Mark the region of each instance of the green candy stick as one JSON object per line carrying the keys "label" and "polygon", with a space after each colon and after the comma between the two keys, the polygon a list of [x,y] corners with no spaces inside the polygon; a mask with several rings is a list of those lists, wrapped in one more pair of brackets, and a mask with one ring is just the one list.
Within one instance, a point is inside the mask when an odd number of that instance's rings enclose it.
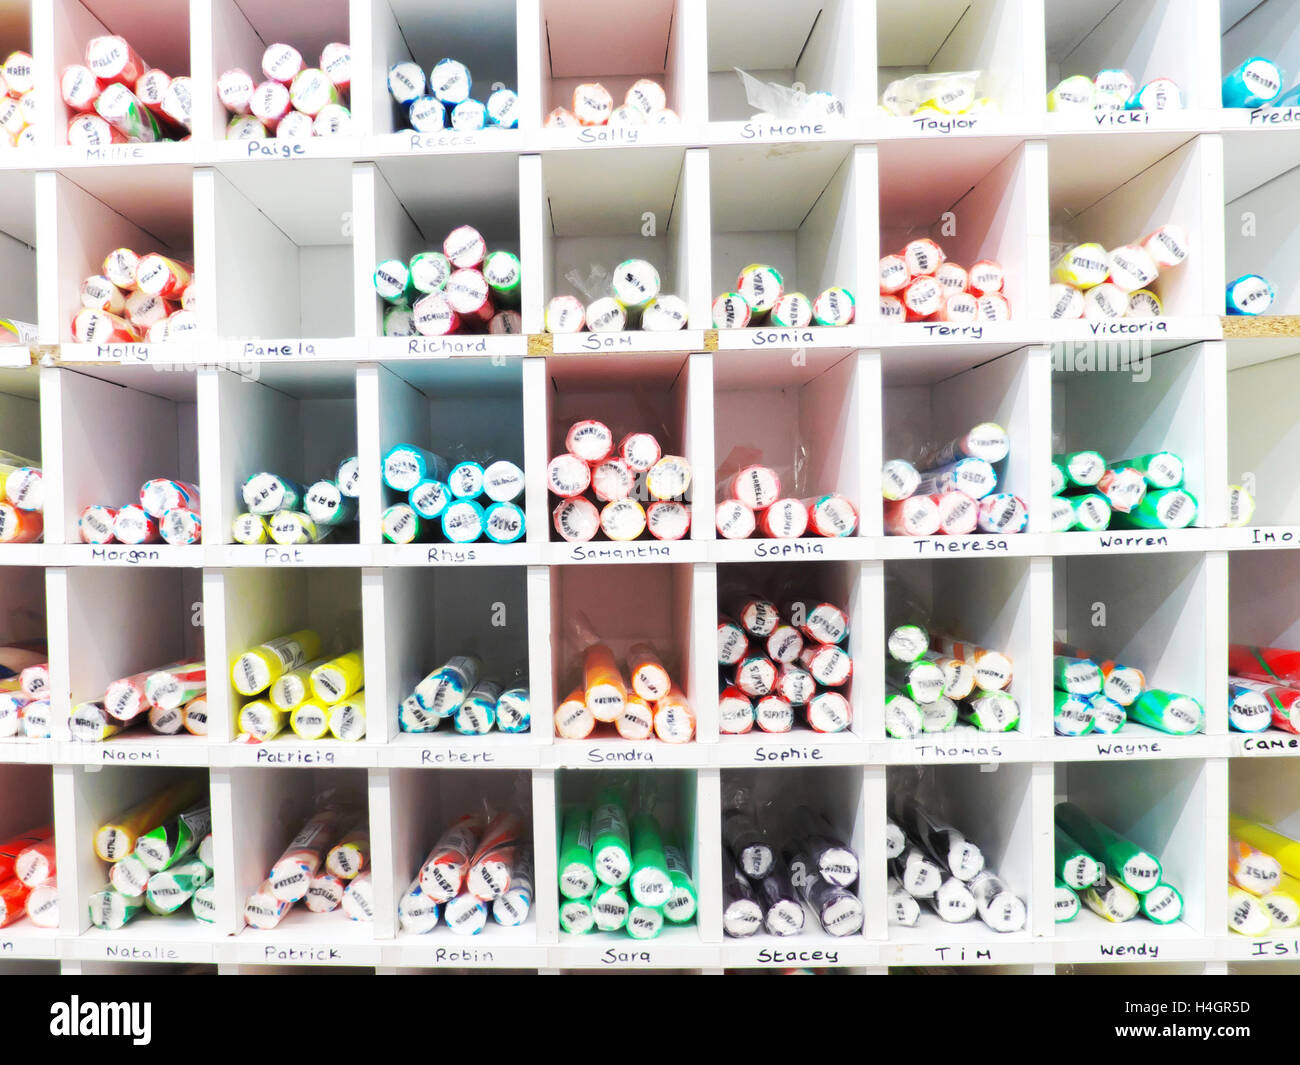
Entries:
{"label": "green candy stick", "polygon": [[1194,697],[1157,689],[1148,689],[1139,696],[1127,711],[1128,717],[1136,722],[1173,735],[1189,735],[1201,731],[1204,721],[1204,709]]}
{"label": "green candy stick", "polygon": [[1155,887],[1161,880],[1162,868],[1156,857],[1113,830],[1072,803],[1064,802],[1057,805],[1055,812],[1056,824],[1081,845],[1095,859],[1104,865],[1109,876],[1119,880],[1126,887],[1140,896]]}
{"label": "green candy stick", "polygon": [[593,857],[596,876],[603,883],[617,887],[627,882],[633,870],[633,862],[628,821],[621,801],[615,793],[606,793],[596,807],[592,817]]}
{"label": "green candy stick", "polygon": [[574,808],[567,813],[564,820],[559,861],[559,887],[561,895],[566,899],[584,898],[591,895],[597,884],[591,849],[591,834],[590,811],[585,808]]}
{"label": "green candy stick", "polygon": [[1072,920],[1077,916],[1080,906],[1079,899],[1074,890],[1058,878],[1055,882],[1054,895],[1054,918],[1056,923],[1064,923]]}
{"label": "green candy stick", "polygon": [[1054,830],[1054,850],[1055,872],[1058,879],[1071,889],[1082,890],[1094,884],[1102,874],[1102,868],[1088,852],[1060,827],[1056,826]]}
{"label": "green candy stick", "polygon": [[668,872],[662,837],[657,823],[653,817],[647,814],[639,814],[633,820],[631,826],[632,859],[633,865],[629,888],[632,900],[639,905],[662,909],[671,896],[673,884]]}
{"label": "green candy stick", "polygon": [[677,846],[665,845],[664,852],[667,868],[673,886],[671,895],[664,907],[664,916],[670,923],[681,924],[689,923],[694,917],[698,909],[698,892],[691,878],[689,865],[683,850]]}

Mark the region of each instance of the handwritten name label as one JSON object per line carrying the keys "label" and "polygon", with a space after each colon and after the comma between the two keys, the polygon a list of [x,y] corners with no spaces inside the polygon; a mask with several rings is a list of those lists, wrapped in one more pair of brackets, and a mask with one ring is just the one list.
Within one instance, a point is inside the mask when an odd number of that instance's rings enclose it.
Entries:
{"label": "handwritten name label", "polygon": [[155,946],[121,945],[111,944],[104,947],[104,957],[112,959],[147,960],[163,961],[179,959],[179,952],[174,948],[162,946]]}
{"label": "handwritten name label", "polygon": [[761,763],[770,762],[783,763],[789,761],[798,762],[823,760],[824,754],[821,748],[814,747],[810,748],[793,747],[780,749],[766,749],[762,747],[756,747],[754,753],[754,760]]}
{"label": "handwritten name label", "polygon": [[914,750],[918,758],[937,760],[959,758],[1004,758],[1004,750],[997,744],[970,743],[962,742],[949,744],[928,743],[915,745]]}
{"label": "handwritten name label", "polygon": [[1099,126],[1150,125],[1150,112],[1142,110],[1133,111],[1110,111],[1094,113],[1094,121]]}
{"label": "handwritten name label", "polygon": [[1095,745],[1098,756],[1107,756],[1130,757],[1163,753],[1164,749],[1159,741],[1144,741],[1140,742],[1105,743],[1098,741]]}
{"label": "handwritten name label", "polygon": [[784,541],[775,543],[769,543],[759,542],[754,545],[754,558],[769,558],[799,556],[823,556],[825,552],[825,545],[817,542],[791,541]]}
{"label": "handwritten name label", "polygon": [[450,964],[454,963],[467,964],[491,964],[496,960],[493,951],[485,951],[462,949],[452,949],[440,947],[434,951],[434,963],[439,964]]}
{"label": "handwritten name label", "polygon": [[923,329],[927,335],[943,337],[963,337],[977,340],[983,338],[983,326],[975,325],[956,326],[940,324],[931,324],[923,323]]}
{"label": "handwritten name label", "polygon": [[618,950],[614,948],[608,948],[600,956],[601,962],[606,965],[627,964],[640,964],[649,965],[652,961],[652,954],[647,951],[634,951]]}
{"label": "handwritten name label", "polygon": [[588,332],[583,334],[578,345],[585,350],[593,351],[608,350],[617,348],[632,349],[634,345],[633,337],[630,333],[622,332]]}
{"label": "handwritten name label", "polygon": [[1300,109],[1293,107],[1283,108],[1261,108],[1253,110],[1250,114],[1249,121],[1251,125],[1276,124],[1293,124],[1300,120]]}
{"label": "handwritten name label", "polygon": [[825,136],[828,131],[824,123],[790,123],[749,121],[744,123],[741,129],[741,137],[746,140],[767,139],[785,139],[799,137]]}
{"label": "handwritten name label", "polygon": [[818,949],[810,950],[784,950],[769,948],[763,948],[758,951],[756,958],[757,964],[791,965],[799,963],[819,962],[829,964],[837,964],[839,959],[839,951]]}
{"label": "handwritten name label", "polygon": [[634,749],[626,750],[620,749],[602,750],[597,748],[587,750],[587,761],[594,764],[609,763],[630,763],[634,762],[647,763],[653,763],[655,759],[652,751]]}
{"label": "handwritten name label", "polygon": [[144,562],[158,562],[161,553],[157,550],[133,548],[93,547],[90,553],[91,560],[97,562],[124,562],[130,564],[138,564]]}
{"label": "handwritten name label", "polygon": [[668,546],[661,544],[645,543],[614,547],[578,545],[573,545],[569,556],[571,561],[629,561],[651,559],[670,559],[673,553]]}
{"label": "handwritten name label", "polygon": [[478,556],[476,550],[472,548],[440,547],[429,547],[426,560],[431,564],[453,564],[473,562],[477,560]]}
{"label": "handwritten name label", "polygon": [[634,144],[640,140],[640,131],[633,127],[607,127],[585,127],[577,131],[576,138],[580,143],[589,144],[609,144],[613,143]]}
{"label": "handwritten name label", "polygon": [[1275,531],[1266,529],[1254,528],[1252,532],[1251,546],[1272,543],[1293,543],[1296,539],[1295,531],[1288,530],[1281,530]]}
{"label": "handwritten name label", "polygon": [[263,948],[263,958],[268,961],[288,961],[328,963],[343,961],[343,953],[339,948],[325,947],[305,947],[268,945]]}
{"label": "handwritten name label", "polygon": [[976,537],[946,537],[944,538],[921,538],[913,541],[917,555],[934,554],[949,554],[970,552],[1001,553],[1009,553],[1009,541],[1000,539],[987,539]]}
{"label": "handwritten name label", "polygon": [[275,358],[314,357],[317,353],[314,341],[300,341],[263,342],[251,341],[244,343],[243,354],[249,358]]}
{"label": "handwritten name label", "polygon": [[[933,951],[940,961],[960,962],[968,960],[968,949],[964,947],[934,947]],[[988,949],[976,949],[970,952],[972,961],[992,961],[992,952]],[[958,952],[949,959],[948,954],[954,951]]]}
{"label": "handwritten name label", "polygon": [[958,131],[975,129],[979,121],[973,117],[962,117],[934,118],[925,116],[911,118],[912,125],[921,132],[947,134]]}
{"label": "handwritten name label", "polygon": [[1295,750],[1300,749],[1300,738],[1292,736],[1248,736],[1243,739],[1242,746],[1244,751],[1257,753],[1284,750]]}
{"label": "handwritten name label", "polygon": [[326,750],[268,750],[263,744],[256,749],[255,762],[277,765],[309,765],[320,764],[333,765],[336,761],[335,752]]}
{"label": "handwritten name label", "polygon": [[263,552],[262,559],[263,563],[268,565],[287,564],[299,564],[306,561],[300,548],[283,549],[275,547],[266,547]]}
{"label": "handwritten name label", "polygon": [[746,331],[750,346],[755,347],[784,346],[801,346],[814,344],[817,336],[811,331],[805,330],[769,330],[757,329]]}
{"label": "handwritten name label", "polygon": [[1276,941],[1268,939],[1252,942],[1250,956],[1254,957],[1269,956],[1292,956],[1300,953],[1300,941]]}
{"label": "handwritten name label", "polygon": [[94,358],[99,361],[144,362],[152,361],[153,356],[152,347],[147,344],[108,344],[96,346]]}
{"label": "handwritten name label", "polygon": [[473,147],[478,143],[476,138],[473,134],[454,131],[446,131],[426,134],[410,133],[407,137],[407,146],[410,151],[417,151],[454,147]]}
{"label": "handwritten name label", "polygon": [[87,161],[102,162],[112,162],[140,160],[145,158],[143,145],[105,145],[107,146],[88,147],[84,148],[84,157]]}
{"label": "handwritten name label", "polygon": [[1098,535],[1099,546],[1105,548],[1146,548],[1159,549],[1169,547],[1168,537],[1164,535],[1124,535],[1120,536]]}
{"label": "handwritten name label", "polygon": [[456,355],[485,354],[489,352],[487,336],[465,338],[449,337],[421,337],[407,338],[407,353],[411,355],[432,356],[439,357]]}
{"label": "handwritten name label", "polygon": [[435,750],[425,749],[420,752],[420,764],[433,765],[466,764],[490,764],[496,762],[495,753],[488,751],[453,750]]}
{"label": "handwritten name label", "polygon": [[1159,947],[1154,944],[1145,943],[1137,944],[1108,944],[1098,944],[1099,956],[1106,957],[1148,957],[1155,960],[1159,954]]}
{"label": "handwritten name label", "polygon": [[157,763],[162,761],[161,751],[155,748],[117,745],[112,743],[98,745],[101,761],[106,762],[144,763],[149,762]]}
{"label": "handwritten name label", "polygon": [[0,940],[0,954],[14,954],[16,951],[15,943],[11,940]]}
{"label": "handwritten name label", "polygon": [[288,158],[301,157],[307,155],[304,143],[266,139],[250,139],[245,142],[245,150],[248,158],[258,157],[267,158]]}
{"label": "handwritten name label", "polygon": [[1168,321],[1160,319],[1138,319],[1130,320],[1095,322],[1088,323],[1092,335],[1105,334],[1113,334],[1168,333]]}

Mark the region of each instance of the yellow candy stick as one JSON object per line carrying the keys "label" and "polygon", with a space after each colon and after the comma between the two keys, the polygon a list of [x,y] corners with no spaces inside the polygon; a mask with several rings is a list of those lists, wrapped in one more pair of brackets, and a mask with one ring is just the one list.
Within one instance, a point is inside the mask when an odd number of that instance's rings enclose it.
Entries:
{"label": "yellow candy stick", "polygon": [[253,696],[264,691],[282,675],[319,656],[321,642],[319,634],[313,630],[301,630],[274,639],[246,651],[235,659],[231,672],[233,687],[240,695]]}
{"label": "yellow candy stick", "polygon": [[175,783],[116,816],[98,828],[94,837],[94,848],[98,857],[107,862],[117,862],[131,854],[139,837],[194,803],[204,792],[202,782],[192,777]]}
{"label": "yellow candy stick", "polygon": [[313,670],[310,675],[311,691],[317,699],[328,704],[336,703],[359,691],[364,685],[364,664],[362,652],[358,650],[337,657]]}
{"label": "yellow candy stick", "polygon": [[364,737],[366,729],[366,715],[365,692],[361,691],[329,707],[329,731],[336,738],[346,741],[355,741]]}
{"label": "yellow candy stick", "polygon": [[1295,840],[1261,824],[1230,814],[1229,823],[1231,836],[1263,851],[1279,861],[1286,873],[1294,877],[1300,877],[1300,843]]}

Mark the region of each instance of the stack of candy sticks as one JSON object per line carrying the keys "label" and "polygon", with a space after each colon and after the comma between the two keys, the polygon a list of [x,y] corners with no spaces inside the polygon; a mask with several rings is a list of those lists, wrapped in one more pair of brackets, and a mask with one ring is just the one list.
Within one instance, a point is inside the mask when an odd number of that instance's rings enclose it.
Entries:
{"label": "stack of candy sticks", "polygon": [[82,343],[133,343],[147,340],[152,343],[185,338],[197,330],[196,304],[197,288],[194,282],[194,266],[157,252],[142,254],[121,246],[108,253],[98,274],[93,274],[82,281],[78,295],[78,308],[71,325],[73,340]]}
{"label": "stack of candy sticks", "polygon": [[216,915],[215,885],[212,879],[214,858],[211,831],[211,812],[203,780],[190,776],[173,783],[105,822],[97,829],[93,842],[96,856],[108,865],[109,885],[89,896],[90,920],[95,927],[110,930],[119,929],[146,910],[160,916],[176,913],[188,902],[194,918],[212,924]]}
{"label": "stack of candy sticks", "polygon": [[123,36],[108,35],[92,38],[87,44],[84,64],[72,64],[61,71],[59,83],[61,97],[73,114],[67,129],[67,144],[97,148],[117,143],[151,143],[167,140],[187,140],[191,131],[193,102],[190,78],[184,75],[173,77],[143,61]]}
{"label": "stack of candy sticks", "polygon": [[401,732],[424,733],[436,731],[444,720],[450,719],[457,732],[466,735],[485,735],[493,729],[512,734],[527,732],[530,728],[530,708],[528,687],[517,684],[508,689],[485,675],[482,660],[475,655],[459,655],[451,658],[424,677],[398,706],[398,722]]}
{"label": "stack of candy sticks", "polygon": [[290,729],[300,739],[315,741],[327,737],[350,742],[361,740],[366,734],[365,663],[359,648],[336,656],[321,656],[322,640],[316,631],[307,629],[274,638],[235,657],[231,670],[232,683],[235,693],[249,699],[238,712],[236,742],[265,743]]}
{"label": "stack of candy sticks", "polygon": [[318,67],[308,67],[301,52],[289,44],[273,43],[265,51],[261,59],[260,81],[239,67],[225,71],[218,77],[216,89],[221,103],[231,115],[225,135],[228,140],[266,139],[272,136],[279,140],[300,141],[314,137],[344,135],[351,130],[351,115],[347,105],[351,74],[351,51],[346,43],[329,43],[322,50]]}
{"label": "stack of candy sticks", "polygon": [[174,735],[185,731],[198,736],[207,735],[206,667],[203,659],[190,659],[164,665],[115,680],[109,684],[101,698],[74,706],[68,723],[73,740],[83,742],[100,742],[145,723],[157,734]]}
{"label": "stack of candy sticks", "polygon": [[167,478],[156,478],[143,483],[139,493],[139,501],[122,505],[92,504],[83,508],[78,519],[78,533],[83,543],[95,545],[118,543],[132,546],[164,542],[176,546],[200,544],[202,538],[201,501],[198,487],[191,483]]}
{"label": "stack of candy sticks", "polygon": [[435,843],[405,894],[398,900],[398,918],[403,932],[426,935],[442,923],[455,935],[478,935],[486,928],[489,914],[498,925],[509,927],[523,925],[530,912],[534,893],[532,853],[525,819],[511,810],[490,815],[466,814],[453,821]]}

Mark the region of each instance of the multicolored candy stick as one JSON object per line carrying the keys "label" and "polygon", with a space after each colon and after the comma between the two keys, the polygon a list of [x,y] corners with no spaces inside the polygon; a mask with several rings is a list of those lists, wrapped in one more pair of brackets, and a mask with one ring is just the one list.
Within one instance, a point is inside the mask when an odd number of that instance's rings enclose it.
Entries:
{"label": "multicolored candy stick", "polygon": [[94,836],[94,850],[101,860],[111,863],[119,861],[134,852],[138,839],[152,828],[166,822],[169,818],[192,805],[206,790],[198,779],[190,777],[175,782],[126,810],[98,828]]}
{"label": "multicolored candy stick", "polygon": [[211,832],[211,811],[207,800],[203,801],[183,811],[141,836],[137,841],[134,854],[152,874],[169,868],[198,848],[199,841]]}

